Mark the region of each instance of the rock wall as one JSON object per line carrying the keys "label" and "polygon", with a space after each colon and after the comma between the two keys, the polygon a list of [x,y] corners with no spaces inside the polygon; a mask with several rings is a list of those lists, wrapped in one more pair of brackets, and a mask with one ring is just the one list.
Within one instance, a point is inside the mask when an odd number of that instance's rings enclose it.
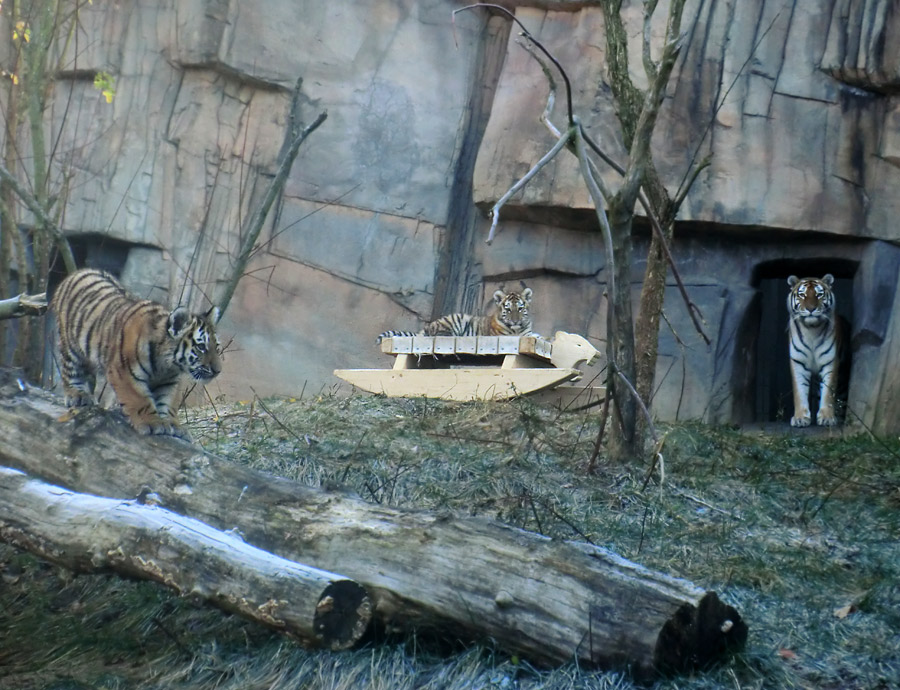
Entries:
{"label": "rock wall", "polygon": [[[546,334],[560,328],[605,340],[605,256],[573,157],[562,155],[503,210],[498,240],[485,247],[488,209],[554,142],[538,118],[546,103],[546,81],[506,19],[477,10],[450,15],[465,3],[448,0],[368,0],[364,2],[177,0],[163,2],[96,0],[85,8],[70,68],[58,82],[48,129],[60,138],[58,169],[70,178],[65,229],[99,256],[114,238],[132,246],[122,267],[126,280],[155,298],[200,303],[215,295],[240,242],[248,207],[272,175],[287,118],[291,87],[302,76],[306,121],[326,109],[328,118],[303,147],[261,246],[220,328],[234,342],[217,390],[232,398],[335,387],[334,368],[389,366],[373,339],[384,328],[414,328],[424,319],[456,309],[477,309],[496,286],[525,280],[535,291],[535,327]],[[777,409],[788,369],[771,364],[786,349],[777,303],[784,301],[786,275],[835,273],[845,286],[841,301],[853,324],[854,356],[851,408],[881,430],[900,428],[899,379],[891,365],[900,354],[897,282],[900,198],[900,14],[890,1],[691,0],[685,10],[685,40],[654,137],[654,157],[670,190],[676,190],[692,161],[712,153],[712,166],[698,178],[679,217],[675,250],[693,298],[701,307],[714,345],[708,349],[693,332],[674,289],[668,293],[654,410],[659,417],[744,422],[791,416]],[[625,159],[605,72],[604,19],[596,1],[508,1],[507,5],[564,65],[574,86],[574,105],[592,133],[614,158]],[[99,69],[116,76],[116,99],[108,106],[88,79]],[[629,36],[640,37],[641,1],[624,1]],[[638,228],[633,290],[640,289],[645,232]],[[634,80],[644,83],[637,41],[630,54]],[[665,0],[651,26],[657,45],[665,26]],[[560,97],[553,118],[564,123]]]}

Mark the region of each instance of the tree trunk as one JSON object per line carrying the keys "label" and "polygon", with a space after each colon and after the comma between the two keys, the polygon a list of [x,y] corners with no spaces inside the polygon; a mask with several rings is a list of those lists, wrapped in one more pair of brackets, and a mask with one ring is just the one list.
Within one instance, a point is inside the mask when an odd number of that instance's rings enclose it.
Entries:
{"label": "tree trunk", "polygon": [[0,428],[6,440],[0,447],[0,462],[76,491],[127,499],[151,490],[165,508],[224,530],[237,528],[247,542],[292,560],[300,560],[321,569],[343,573],[365,587],[375,604],[375,617],[388,628],[434,632],[455,639],[493,640],[499,647],[539,664],[577,663],[608,668],[630,668],[638,678],[650,678],[661,670],[682,669],[705,663],[744,643],[747,628],[737,611],[687,581],[651,571],[600,547],[554,540],[485,519],[372,505],[350,495],[318,490],[222,461],[176,439],[140,437],[114,414],[90,410],[65,423],[57,421],[64,410],[53,395],[0,382]]}
{"label": "tree trunk", "polygon": [[64,567],[81,572],[113,571],[126,576],[153,580],[173,588],[181,594],[199,597],[223,609],[284,632],[310,646],[325,646],[334,650],[349,648],[361,638],[371,619],[371,603],[363,587],[350,580],[279,557],[245,543],[236,535],[211,528],[202,522],[138,500],[122,500],[77,493],[33,479],[19,471],[0,466],[0,539]]}
{"label": "tree trunk", "polygon": [[[661,242],[656,233],[652,232],[645,273],[635,325],[635,343],[636,357],[635,386],[638,394],[647,406],[651,406],[658,352],[659,326],[664,304],[665,289],[668,264]],[[644,188],[654,213],[659,220],[666,243],[671,244],[674,232],[674,216],[677,212],[653,164],[646,169]],[[643,438],[646,425],[642,419],[636,424],[636,432],[639,438]]]}
{"label": "tree trunk", "polygon": [[636,433],[637,404],[629,388],[621,378],[623,376],[633,384],[635,371],[635,340],[631,298],[631,283],[632,229],[633,211],[623,205],[621,198],[617,195],[609,203],[608,215],[613,244],[616,292],[614,300],[608,305],[607,340],[608,373],[612,394],[611,420],[609,442],[609,458],[616,462],[625,462],[637,459],[641,452],[640,439]]}

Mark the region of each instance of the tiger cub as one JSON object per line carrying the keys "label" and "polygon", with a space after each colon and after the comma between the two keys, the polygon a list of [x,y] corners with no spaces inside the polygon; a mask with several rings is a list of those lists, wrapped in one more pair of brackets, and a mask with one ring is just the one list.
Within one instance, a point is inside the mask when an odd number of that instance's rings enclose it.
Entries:
{"label": "tiger cub", "polygon": [[504,292],[498,289],[493,295],[493,307],[490,313],[480,316],[458,313],[443,316],[429,323],[417,333],[406,331],[385,331],[378,336],[377,342],[381,342],[384,338],[399,336],[483,336],[506,335],[527,335],[532,333],[533,323],[529,309],[533,293],[530,288],[525,287],[521,292]]}
{"label": "tiger cub", "polygon": [[790,421],[792,427],[807,427],[812,422],[809,398],[811,379],[817,375],[819,383],[819,407],[815,422],[822,426],[832,426],[838,423],[835,411],[835,392],[837,388],[840,361],[843,355],[843,332],[835,312],[834,277],[829,273],[822,278],[800,278],[792,275],[786,280],[791,289],[787,298],[789,317],[789,354],[793,388],[794,414]]}
{"label": "tiger cub", "polygon": [[170,311],[160,304],[131,296],[113,276],[100,270],[82,269],[71,274],[60,283],[50,303],[58,322],[60,367],[67,407],[93,405],[97,373],[104,374],[130,422],[139,433],[167,435],[190,440],[189,434],[180,427],[173,413],[172,402],[179,381],[185,373],[198,381],[209,381],[219,374],[222,368],[220,346],[214,330],[219,311],[216,306],[204,314],[193,314],[183,307]]}

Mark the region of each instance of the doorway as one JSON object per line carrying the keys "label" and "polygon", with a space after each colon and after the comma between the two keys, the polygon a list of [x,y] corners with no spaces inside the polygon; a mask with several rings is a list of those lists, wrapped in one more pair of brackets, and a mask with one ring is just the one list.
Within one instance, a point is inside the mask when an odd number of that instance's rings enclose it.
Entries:
{"label": "doorway", "polygon": [[[787,297],[789,290],[787,279],[789,275],[821,277],[828,273],[835,276],[834,289],[837,315],[844,320],[848,329],[846,355],[850,356],[849,339],[853,322],[853,284],[858,262],[845,259],[779,260],[758,265],[754,272],[753,282],[760,295],[759,321],[755,357],[754,422],[787,422],[793,414],[793,399],[788,352],[788,324]],[[849,372],[849,360],[844,366]]]}

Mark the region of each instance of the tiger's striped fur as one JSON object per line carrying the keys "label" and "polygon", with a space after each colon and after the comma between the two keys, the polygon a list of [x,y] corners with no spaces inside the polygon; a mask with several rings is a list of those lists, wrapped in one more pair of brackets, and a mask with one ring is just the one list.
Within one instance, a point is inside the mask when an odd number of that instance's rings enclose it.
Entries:
{"label": "tiger's striped fur", "polygon": [[50,303],[58,324],[61,377],[68,407],[93,405],[97,373],[105,375],[131,424],[139,433],[170,435],[189,440],[189,434],[180,427],[173,413],[172,400],[180,379],[186,374],[198,381],[209,381],[221,372],[221,353],[214,326],[219,314],[216,306],[204,314],[193,314],[183,307],[170,311],[161,304],[132,297],[113,276],[99,270],[83,269],[71,274],[60,283]]}
{"label": "tiger's striped fur", "polygon": [[789,350],[794,402],[794,414],[790,422],[793,427],[805,427],[811,425],[812,417],[809,402],[810,384],[813,377],[817,375],[819,382],[819,407],[815,422],[822,426],[832,426],[838,423],[835,411],[835,394],[837,387],[840,360],[843,354],[843,333],[835,314],[834,277],[827,273],[823,278],[799,278],[793,275],[788,278],[788,284],[791,288],[787,300],[789,315]]}
{"label": "tiger's striped fur", "polygon": [[530,309],[533,291],[526,287],[520,292],[505,292],[498,289],[493,296],[493,308],[489,314],[478,316],[462,313],[455,313],[441,317],[427,324],[423,329],[416,333],[408,331],[386,331],[377,336],[379,344],[384,338],[400,336],[432,336],[445,335],[450,336],[527,335],[532,333],[533,324]]}

